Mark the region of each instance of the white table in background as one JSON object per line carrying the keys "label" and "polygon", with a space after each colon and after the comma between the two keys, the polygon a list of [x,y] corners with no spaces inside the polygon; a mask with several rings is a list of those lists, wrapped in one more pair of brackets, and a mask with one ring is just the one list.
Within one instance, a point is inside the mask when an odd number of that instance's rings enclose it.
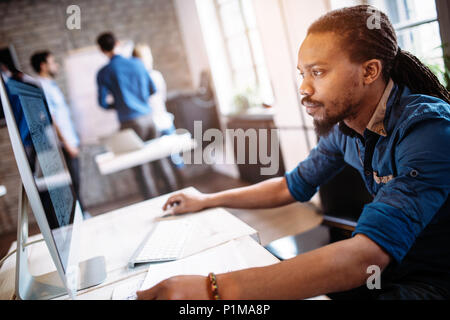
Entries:
{"label": "white table in background", "polygon": [[195,148],[197,144],[195,140],[191,138],[190,133],[179,135],[168,135],[148,141],[142,149],[135,151],[116,155],[110,151],[96,156],[95,161],[102,175],[107,175],[138,166],[142,165],[146,163],[166,158],[174,154],[189,151]]}

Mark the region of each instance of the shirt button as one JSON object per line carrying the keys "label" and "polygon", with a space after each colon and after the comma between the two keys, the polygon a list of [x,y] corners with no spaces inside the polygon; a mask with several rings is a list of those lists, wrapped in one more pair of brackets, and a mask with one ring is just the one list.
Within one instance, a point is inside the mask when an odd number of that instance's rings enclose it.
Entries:
{"label": "shirt button", "polygon": [[416,170],[412,170],[410,173],[410,176],[414,178],[418,176],[419,174],[420,173]]}
{"label": "shirt button", "polygon": [[366,176],[370,176],[371,174],[372,173],[368,170],[366,170],[365,173]]}

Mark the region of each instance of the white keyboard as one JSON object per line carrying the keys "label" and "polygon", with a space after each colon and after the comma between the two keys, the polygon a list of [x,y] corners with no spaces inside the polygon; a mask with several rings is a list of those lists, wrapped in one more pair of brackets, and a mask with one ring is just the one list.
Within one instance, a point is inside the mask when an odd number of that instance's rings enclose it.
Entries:
{"label": "white keyboard", "polygon": [[193,224],[191,221],[182,219],[183,220],[175,220],[159,221],[147,236],[130,259],[129,266],[133,267],[137,264],[142,263],[157,262],[177,260],[182,256],[186,241],[190,235],[193,228]]}

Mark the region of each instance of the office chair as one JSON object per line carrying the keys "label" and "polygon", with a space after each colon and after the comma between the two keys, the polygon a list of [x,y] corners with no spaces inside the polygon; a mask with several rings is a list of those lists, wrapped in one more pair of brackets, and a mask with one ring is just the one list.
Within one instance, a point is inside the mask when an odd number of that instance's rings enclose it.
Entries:
{"label": "office chair", "polygon": [[374,200],[367,190],[363,181],[358,171],[352,167],[347,165],[341,172],[320,188],[319,193],[321,200],[321,211],[323,215],[323,220],[322,224],[315,228],[297,235],[289,236],[276,240],[265,246],[266,249],[281,260],[289,259],[301,254],[321,247],[334,242],[350,238],[355,228],[360,215],[364,206]]}

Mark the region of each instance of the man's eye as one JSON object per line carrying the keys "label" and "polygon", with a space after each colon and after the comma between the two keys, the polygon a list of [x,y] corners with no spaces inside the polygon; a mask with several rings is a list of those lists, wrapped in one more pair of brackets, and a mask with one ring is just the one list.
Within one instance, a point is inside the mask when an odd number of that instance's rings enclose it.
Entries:
{"label": "man's eye", "polygon": [[299,73],[299,77],[302,79],[304,79],[305,75],[304,73]]}
{"label": "man's eye", "polygon": [[319,76],[323,75],[323,71],[314,71],[312,72],[314,76]]}

